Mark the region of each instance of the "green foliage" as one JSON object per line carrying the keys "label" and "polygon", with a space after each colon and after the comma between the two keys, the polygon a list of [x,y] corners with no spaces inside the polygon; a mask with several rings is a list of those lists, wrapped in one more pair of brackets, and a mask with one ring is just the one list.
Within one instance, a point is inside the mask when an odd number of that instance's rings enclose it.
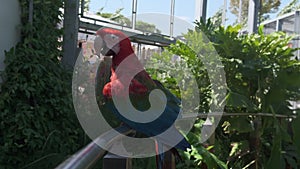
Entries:
{"label": "green foliage", "polygon": [[[265,20],[271,17],[268,15],[271,13],[276,13],[281,3],[281,1],[279,0],[260,0],[258,5],[260,6],[259,11],[259,16],[261,21]],[[242,0],[242,18],[241,18],[243,23],[247,23],[244,21],[246,21],[248,16],[248,12],[249,0]],[[239,13],[239,4],[240,0],[230,0],[230,7],[229,7],[231,12],[238,17]]]}
{"label": "green foliage", "polygon": [[57,24],[61,22],[60,18],[62,15],[59,10],[63,5],[63,1],[59,0],[51,1],[34,1],[33,22],[29,23],[27,19],[29,14],[28,7],[29,5],[27,0],[20,0],[22,15],[21,40],[16,46],[6,53],[5,61],[6,69],[2,72],[3,82],[1,85],[0,102],[0,168],[53,168],[64,160],[65,156],[74,152],[83,144],[84,135],[79,125],[72,105],[71,86],[71,72],[63,68],[60,62],[61,54],[61,44],[58,40],[62,34],[62,30],[57,29]]}
{"label": "green foliage", "polygon": [[151,24],[143,21],[137,21],[136,24],[136,29],[147,32],[156,33],[161,33],[161,30],[157,29],[155,24]]}
{"label": "green foliage", "polygon": [[[291,60],[295,49],[291,49],[287,45],[291,39],[282,33],[274,33],[270,35],[263,35],[261,27],[258,35],[250,35],[241,37],[239,43],[229,43],[226,39],[223,43],[233,46],[243,45],[239,48],[234,48],[242,50],[233,51],[238,54],[228,53],[230,56],[234,56],[233,60],[238,60],[233,67],[237,68],[236,74],[231,72],[232,77],[227,77],[228,85],[231,91],[238,93],[244,97],[230,99],[227,103],[227,112],[259,112],[274,114],[281,114],[290,115],[294,113],[290,106],[289,100],[299,100],[299,90],[300,82],[299,75],[299,61]],[[285,165],[292,165],[292,160],[281,154],[287,148],[286,144],[291,146],[291,139],[287,132],[288,121],[282,119],[279,124],[276,119],[270,118],[265,118],[261,119],[254,116],[250,117],[250,122],[253,124],[256,131],[250,132],[249,143],[255,145],[249,151],[254,153],[255,167],[261,167],[261,165],[266,163],[269,153],[272,157],[267,164],[276,164],[282,162],[276,166]],[[253,105],[245,106],[244,104],[236,105],[237,101],[243,99],[246,95],[248,102],[251,101]],[[296,156],[289,154],[294,160]],[[278,137],[285,134],[285,138]],[[235,83],[229,84],[232,79]],[[261,159],[261,156],[266,156],[265,158]],[[236,83],[237,78],[240,82]],[[283,150],[278,152],[279,148]],[[250,138],[254,135],[254,139]],[[269,147],[273,144],[273,148]],[[277,129],[279,126],[281,130]],[[268,138],[272,136],[273,139]],[[278,153],[280,154],[275,157]]]}
{"label": "green foliage", "polygon": [[[209,43],[204,43],[209,39],[218,53],[223,64],[226,77],[226,86],[218,85],[222,88],[226,87],[227,91],[225,112],[238,115],[231,117],[223,117],[220,125],[216,131],[216,140],[214,145],[204,148],[199,139],[201,134],[200,127],[203,122],[199,119],[195,124],[191,132],[187,137],[193,145],[193,149],[186,153],[182,153],[185,158],[184,164],[179,164],[179,167],[186,168],[198,168],[204,164],[210,168],[284,168],[286,167],[299,168],[299,137],[296,136],[298,131],[299,117],[296,119],[274,117],[279,115],[286,116],[298,115],[297,110],[292,110],[290,102],[300,100],[300,65],[299,61],[291,59],[296,49],[289,48],[288,45],[292,37],[286,36],[284,33],[278,32],[268,35],[264,35],[261,26],[257,34],[249,35],[239,35],[240,26],[224,28],[214,26],[212,22],[208,21],[207,23],[201,22],[196,22],[196,31],[192,31],[185,35],[185,43],[179,42],[167,48],[160,58],[153,57],[152,59],[160,60],[166,67],[178,67],[179,61],[172,61],[173,55],[178,56],[187,63],[186,67],[190,68],[194,77],[196,77],[201,98],[199,112],[207,112],[208,108],[214,103],[213,99],[217,97],[212,91],[211,84],[208,78],[208,72],[207,65],[214,65],[212,60],[203,58],[195,51],[211,51]],[[182,95],[176,87],[176,81],[169,75],[173,72],[165,72],[153,71],[154,77],[159,77],[170,86],[177,95]],[[203,32],[206,36],[201,35],[196,32]],[[191,76],[184,72],[181,72],[186,76]],[[209,64],[204,64],[207,59]],[[198,40],[202,38],[203,42]]]}
{"label": "green foliage", "polygon": [[[102,7],[97,13],[97,15],[101,16],[105,18],[107,18],[120,24],[126,26],[130,27],[132,24],[130,19],[126,17],[122,14],[120,13],[122,12],[124,8],[117,9],[114,13],[110,13],[102,12],[104,9],[104,7]],[[157,29],[155,25],[153,24],[148,23],[143,21],[137,21],[136,24],[136,29],[139,30],[152,33],[161,33],[161,30]]]}
{"label": "green foliage", "polygon": [[189,142],[192,146],[192,149],[187,152],[181,152],[181,154],[184,158],[184,159],[183,163],[179,163],[177,166],[178,168],[187,169],[205,168],[205,167],[213,169],[226,169],[228,168],[224,162],[222,161],[213,153],[215,148],[214,146],[200,145],[201,139],[201,129],[204,123],[204,121],[200,119],[194,124],[194,127],[187,137]]}
{"label": "green foliage", "polygon": [[[213,68],[220,66],[213,58],[216,54],[213,49],[213,45],[208,42],[208,38],[202,33],[194,31],[190,31],[185,36],[185,42],[178,41],[174,44],[170,45],[161,55],[154,55],[151,59],[154,63],[163,65],[165,71],[157,70],[147,70],[154,79],[158,79],[170,90],[179,97],[188,98],[191,100],[195,100],[199,99],[199,107],[196,109],[189,109],[182,113],[188,113],[209,112],[212,105],[221,105],[220,100],[217,96],[213,96],[211,81],[219,75]],[[201,140],[200,136],[201,134],[200,130],[203,123],[203,121],[199,119],[192,130],[187,137],[189,141],[192,145],[192,149],[187,152],[180,152],[184,158],[183,163],[179,163],[177,167],[186,169],[199,168],[207,166],[209,168],[227,168],[226,164],[220,160],[219,160],[217,156],[210,152],[212,147],[205,148],[200,144]],[[200,98],[193,98],[195,92],[199,92]],[[198,85],[197,91],[193,91],[192,85]],[[197,84],[190,80],[191,78],[195,78]],[[180,90],[178,85],[184,86],[182,88],[187,90]],[[224,89],[224,81],[222,81],[223,85],[217,86]],[[174,72],[179,78],[174,79]],[[221,78],[218,80],[225,80]]]}
{"label": "green foliage", "polygon": [[[228,87],[228,94],[226,98],[226,113],[249,113],[254,115],[234,118],[224,118],[224,129],[228,136],[227,138],[231,140],[244,133],[249,133],[248,140],[250,147],[245,153],[249,157],[245,157],[244,165],[249,164],[254,160],[253,166],[260,168],[265,164],[269,165],[286,166],[296,163],[297,156],[294,151],[288,151],[289,147],[293,147],[292,139],[288,132],[289,121],[283,119],[279,122],[274,118],[260,118],[254,114],[258,113],[292,115],[294,110],[290,108],[290,101],[296,101],[300,99],[299,94],[300,79],[299,74],[300,70],[299,61],[291,59],[296,49],[292,49],[287,46],[291,38],[280,32],[277,32],[270,35],[263,35],[261,26],[258,34],[243,36],[238,36],[238,27],[229,27],[226,29],[220,29],[217,31],[208,32],[210,40],[214,42],[216,49],[222,58],[226,74],[226,79]],[[298,166],[293,165],[293,169]],[[269,159],[270,154],[272,158]]]}
{"label": "green foliage", "polygon": [[281,9],[277,15],[277,16],[281,16],[283,15],[297,10],[300,9],[300,7],[299,0],[292,0],[291,2],[286,5],[286,6]]}
{"label": "green foliage", "polygon": [[222,25],[222,21],[223,11],[224,6],[223,8],[219,8],[217,12],[212,16],[210,18],[211,21],[215,27],[218,27]]}
{"label": "green foliage", "polygon": [[101,16],[105,18],[107,18],[120,24],[126,26],[130,26],[131,24],[131,23],[130,19],[129,19],[122,14],[121,13],[124,8],[117,9],[114,13],[110,13],[102,12],[104,9],[104,7],[102,7],[97,13],[97,15]]}
{"label": "green foliage", "polygon": [[[90,10],[90,2],[91,0],[84,0],[84,12],[89,11]],[[81,5],[82,0],[80,0],[79,4],[80,3],[80,5]],[[81,7],[81,6],[80,7]]]}

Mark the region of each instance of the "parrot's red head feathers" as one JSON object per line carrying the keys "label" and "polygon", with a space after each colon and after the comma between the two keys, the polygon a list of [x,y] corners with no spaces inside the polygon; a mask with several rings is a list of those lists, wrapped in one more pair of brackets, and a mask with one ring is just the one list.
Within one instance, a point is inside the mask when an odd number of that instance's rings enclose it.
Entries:
{"label": "parrot's red head feathers", "polygon": [[[128,90],[124,86],[127,80],[132,80],[130,81],[129,92],[130,94],[143,95],[149,91],[146,86],[135,79],[131,79],[132,72],[140,72],[136,76],[140,77],[144,82],[148,81],[148,83],[153,83],[150,77],[146,72],[135,54],[130,41],[128,37],[121,31],[109,28],[103,28],[97,31],[97,36],[95,40],[95,50],[98,46],[97,54],[100,53],[105,56],[112,56],[112,65],[110,82],[105,85],[103,89],[103,95],[107,97],[111,97],[114,93],[119,96],[124,96]],[[116,69],[119,67],[121,69]]]}
{"label": "parrot's red head feathers", "polygon": [[103,29],[99,29],[96,34],[102,37],[106,37],[104,36],[109,35],[111,34],[117,36],[122,39],[124,39],[128,38],[124,33],[118,30],[110,28],[101,28]]}
{"label": "parrot's red head feathers", "polygon": [[118,65],[128,56],[134,53],[133,49],[132,48],[131,43],[128,37],[122,32],[121,31],[109,28],[102,28],[96,32],[97,38],[99,38],[103,41],[101,53],[106,56],[113,56],[113,64]]}

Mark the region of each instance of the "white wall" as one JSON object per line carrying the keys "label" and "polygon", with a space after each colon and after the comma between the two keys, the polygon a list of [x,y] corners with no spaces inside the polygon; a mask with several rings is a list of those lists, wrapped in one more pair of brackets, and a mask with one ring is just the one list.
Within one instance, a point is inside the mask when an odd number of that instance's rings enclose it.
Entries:
{"label": "white wall", "polygon": [[19,39],[20,34],[17,27],[19,26],[20,22],[20,13],[21,13],[18,0],[1,0],[0,11],[0,70],[4,70],[4,62],[3,64],[5,52],[3,51],[7,50],[7,51],[15,45]]}

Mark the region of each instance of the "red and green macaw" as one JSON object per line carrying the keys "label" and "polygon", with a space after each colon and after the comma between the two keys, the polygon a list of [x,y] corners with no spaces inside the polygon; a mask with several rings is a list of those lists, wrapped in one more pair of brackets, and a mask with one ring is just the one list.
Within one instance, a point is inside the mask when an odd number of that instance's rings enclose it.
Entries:
{"label": "red and green macaw", "polygon": [[[164,154],[162,149],[163,145],[167,146],[174,145],[174,140],[179,140],[171,150],[177,157],[178,153],[176,149],[177,148],[185,151],[192,147],[179,131],[175,128],[174,123],[179,114],[181,101],[169,91],[157,80],[153,80],[145,70],[135,54],[128,37],[123,33],[121,31],[109,28],[103,28],[97,31],[97,35],[95,49],[97,54],[101,54],[105,56],[112,56],[112,61],[110,82],[105,85],[102,92],[105,98],[105,105],[121,121],[131,128],[145,135],[156,139],[157,167],[158,169],[162,169]],[[113,95],[122,99],[129,99],[125,97],[127,91],[129,94],[129,98],[133,106],[140,111],[147,111],[151,106],[149,102],[149,93],[155,89],[160,89],[166,95],[166,105],[162,114],[154,120],[146,123],[133,121],[128,119],[121,114],[115,106],[113,100]],[[126,58],[131,60],[122,65],[122,71],[117,71],[118,67]],[[131,79],[129,86],[129,91],[125,89],[125,80]],[[171,133],[166,136],[160,134],[167,130]],[[131,74],[135,72],[138,72],[132,79]],[[156,101],[160,101],[159,97]]]}

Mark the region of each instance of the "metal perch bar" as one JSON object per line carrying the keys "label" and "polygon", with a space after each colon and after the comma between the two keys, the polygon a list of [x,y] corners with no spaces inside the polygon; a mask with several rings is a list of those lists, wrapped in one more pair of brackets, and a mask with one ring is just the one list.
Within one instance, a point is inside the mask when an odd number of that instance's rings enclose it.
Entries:
{"label": "metal perch bar", "polygon": [[[133,132],[133,130],[128,128],[124,126],[122,126],[115,129],[113,129],[103,134],[97,138],[92,142],[82,149],[75,154],[70,157],[57,167],[55,168],[58,169],[86,169],[90,168],[100,159],[105,155],[106,151],[96,144],[98,142],[102,143],[108,146],[112,144],[115,141],[119,139],[124,135],[127,135]],[[119,132],[119,133],[115,132],[115,130]]]}
{"label": "metal perch bar", "polygon": [[212,113],[202,113],[196,114],[192,113],[188,114],[183,114],[182,117],[183,115],[182,119],[195,118],[207,118],[209,116],[225,116],[223,117],[230,116],[256,116],[267,117],[284,118],[295,118],[298,116],[294,115],[284,115],[280,114],[262,113],[228,113],[214,112]]}
{"label": "metal perch bar", "polygon": [[[107,147],[111,146],[114,142],[125,136],[135,131],[131,129],[124,126],[122,126],[115,129],[113,129],[103,134],[97,138],[92,142],[82,149],[70,157],[58,166],[56,169],[86,169],[90,168],[99,160],[105,155],[107,151],[99,146],[97,143],[98,143]],[[215,112],[213,113],[187,114],[183,114],[182,120],[188,119],[191,118],[206,118],[209,116],[213,117],[214,116],[262,116],[266,117],[285,118],[296,118],[296,115],[283,115],[279,114],[259,113],[227,113]],[[170,168],[174,168],[173,163],[175,164],[173,160],[172,159],[171,163]]]}

